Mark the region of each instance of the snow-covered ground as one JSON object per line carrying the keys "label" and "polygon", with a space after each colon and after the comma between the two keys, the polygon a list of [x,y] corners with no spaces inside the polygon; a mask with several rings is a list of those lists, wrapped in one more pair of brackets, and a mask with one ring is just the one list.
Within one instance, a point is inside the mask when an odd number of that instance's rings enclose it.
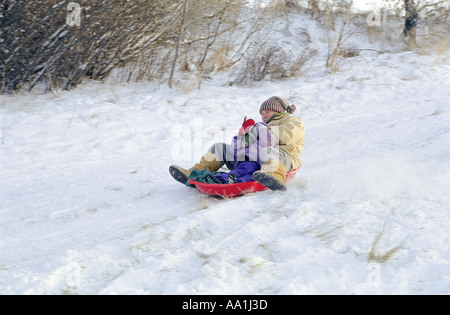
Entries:
{"label": "snow-covered ground", "polygon": [[[126,85],[89,82],[70,92],[0,97],[0,294],[450,294],[450,288],[450,58],[440,55],[419,55],[413,52],[379,54],[364,50],[360,56],[343,61],[341,72],[331,74],[323,71],[324,60],[318,60],[306,77],[276,82],[266,82],[250,87],[227,86],[219,79],[202,82],[202,89],[184,93],[179,89],[162,88],[155,91],[149,84],[139,83]],[[259,119],[258,110],[261,103],[272,95],[283,96],[298,106],[297,114],[304,122],[307,129],[302,168],[285,193],[266,191],[231,199],[220,199],[203,195],[174,181],[167,172],[171,163],[190,167],[213,142],[229,141],[245,116]]]}

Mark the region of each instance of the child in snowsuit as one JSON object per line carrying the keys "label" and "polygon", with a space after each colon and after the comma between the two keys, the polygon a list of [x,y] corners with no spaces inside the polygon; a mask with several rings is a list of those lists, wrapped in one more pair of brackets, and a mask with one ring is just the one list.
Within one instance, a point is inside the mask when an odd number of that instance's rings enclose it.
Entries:
{"label": "child in snowsuit", "polygon": [[[301,155],[304,147],[305,133],[305,127],[302,121],[293,115],[296,110],[296,106],[289,103],[285,98],[274,96],[261,104],[259,111],[262,119],[269,129],[276,137],[278,144],[274,147],[268,146],[258,152],[256,159],[252,156],[249,156],[251,161],[257,161],[261,166],[261,170],[256,171],[253,175],[253,179],[269,189],[284,191],[287,189],[286,184],[286,173],[301,167],[302,163]],[[221,143],[215,143],[202,157],[200,161],[190,168],[186,169],[177,165],[171,165],[169,168],[170,175],[178,182],[185,184],[191,173],[195,168],[201,171],[206,170],[210,172],[215,172],[225,165],[230,169],[234,169],[237,161],[232,148],[229,144]]]}
{"label": "child in snowsuit", "polygon": [[261,169],[259,158],[259,151],[267,147],[276,147],[278,144],[277,138],[273,134],[268,128],[266,124],[262,122],[257,123],[252,119],[248,119],[245,117],[242,126],[239,131],[237,136],[234,137],[231,146],[233,150],[236,162],[234,168],[230,172],[214,175],[208,175],[205,179],[208,183],[224,184],[228,184],[248,182],[254,180],[252,176],[254,172]]}

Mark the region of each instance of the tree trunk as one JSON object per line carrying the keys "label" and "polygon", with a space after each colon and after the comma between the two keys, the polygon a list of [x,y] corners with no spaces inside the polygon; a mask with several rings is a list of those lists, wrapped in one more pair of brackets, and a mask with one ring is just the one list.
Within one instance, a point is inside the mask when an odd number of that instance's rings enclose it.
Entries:
{"label": "tree trunk", "polygon": [[404,36],[409,38],[410,44],[415,47],[416,32],[416,28],[418,20],[418,16],[417,7],[413,0],[405,0],[405,9],[406,13],[405,18],[405,24],[403,32]]}
{"label": "tree trunk", "polygon": [[185,21],[187,8],[187,4],[188,0],[185,0],[184,3],[182,20],[180,24],[180,27],[178,35],[177,43],[174,60],[173,63],[169,80],[169,88],[172,89],[172,83],[176,65],[177,60],[179,56],[179,49],[182,37],[183,30]]}

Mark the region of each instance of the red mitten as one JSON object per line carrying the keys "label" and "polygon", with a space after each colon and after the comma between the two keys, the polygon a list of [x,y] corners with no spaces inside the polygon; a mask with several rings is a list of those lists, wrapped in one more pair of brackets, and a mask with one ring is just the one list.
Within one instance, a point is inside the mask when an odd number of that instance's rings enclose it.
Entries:
{"label": "red mitten", "polygon": [[256,123],[253,119],[248,119],[247,121],[247,117],[245,117],[241,128],[240,129],[238,133],[239,136],[242,136],[248,133],[250,130]]}

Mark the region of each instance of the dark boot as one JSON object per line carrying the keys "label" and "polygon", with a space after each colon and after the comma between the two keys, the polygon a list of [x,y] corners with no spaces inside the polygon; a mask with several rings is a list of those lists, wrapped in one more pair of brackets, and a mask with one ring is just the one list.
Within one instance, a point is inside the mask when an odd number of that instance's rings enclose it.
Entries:
{"label": "dark boot", "polygon": [[260,171],[256,171],[253,175],[253,178],[258,182],[264,186],[272,190],[277,190],[286,191],[287,189],[286,184],[285,186],[286,180],[286,167],[281,162],[277,161],[270,161],[263,165]]}

